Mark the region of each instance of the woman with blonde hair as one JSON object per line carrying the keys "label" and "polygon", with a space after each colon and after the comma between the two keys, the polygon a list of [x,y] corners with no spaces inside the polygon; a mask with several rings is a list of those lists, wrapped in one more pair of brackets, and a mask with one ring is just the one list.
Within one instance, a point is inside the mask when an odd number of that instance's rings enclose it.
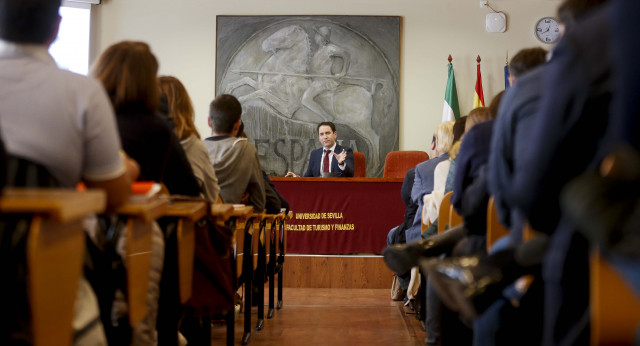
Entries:
{"label": "woman with blonde hair", "polygon": [[218,180],[216,176],[206,148],[200,139],[201,138],[194,124],[194,117],[195,115],[191,100],[183,84],[176,77],[170,76],[160,76],[159,80],[161,92],[167,97],[169,111],[168,114],[175,124],[174,131],[180,142],[190,163],[194,174],[200,186],[201,195],[210,202],[215,203],[218,199],[220,188],[218,184]]}

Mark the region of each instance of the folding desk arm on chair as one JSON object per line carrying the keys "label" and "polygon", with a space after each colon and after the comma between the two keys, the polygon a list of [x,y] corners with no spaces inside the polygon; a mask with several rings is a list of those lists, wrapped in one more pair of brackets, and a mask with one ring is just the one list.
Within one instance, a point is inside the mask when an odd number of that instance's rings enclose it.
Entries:
{"label": "folding desk arm on chair", "polygon": [[86,216],[103,212],[106,206],[106,196],[103,191],[91,190],[80,192],[68,189],[40,188],[6,188],[0,200],[0,213],[7,215],[25,215],[31,218],[26,242],[26,256],[28,272],[27,281],[27,296],[30,303],[32,332],[34,345],[70,345],[72,340],[72,323],[74,312],[74,305],[82,270],[83,255],[85,251],[85,239],[82,222]]}

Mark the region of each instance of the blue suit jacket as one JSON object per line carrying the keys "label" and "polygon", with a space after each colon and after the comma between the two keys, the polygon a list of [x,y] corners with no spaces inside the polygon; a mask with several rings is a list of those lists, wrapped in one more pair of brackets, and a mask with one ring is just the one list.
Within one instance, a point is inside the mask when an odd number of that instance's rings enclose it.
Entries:
{"label": "blue suit jacket", "polygon": [[544,88],[540,103],[529,130],[519,135],[518,141],[522,143],[531,143],[531,145],[516,146],[514,155],[523,165],[518,164],[513,179],[512,198],[516,207],[523,211],[533,229],[549,234],[554,232],[561,215],[558,197],[560,191],[567,182],[580,174],[596,161],[595,153],[607,127],[610,101],[612,94],[612,72],[609,17],[609,8],[605,6],[604,11],[594,11],[593,15],[588,15],[567,31],[555,50],[552,58],[547,64],[544,81]]}
{"label": "blue suit jacket", "polygon": [[[511,227],[512,223],[511,216],[513,204],[511,196],[514,172],[516,171],[516,147],[531,146],[531,142],[521,143],[522,138],[527,138],[526,132],[530,130],[540,103],[541,95],[544,89],[544,79],[547,65],[543,65],[520,77],[512,87],[505,92],[500,105],[499,114],[494,123],[493,134],[491,138],[491,147],[489,151],[489,159],[487,180],[490,193],[494,196],[496,208],[501,222],[505,225]],[[516,223],[511,229],[517,232],[520,225]]]}
{"label": "blue suit jacket", "polygon": [[[338,177],[354,177],[354,159],[353,150],[349,147],[336,145],[335,149],[336,153],[340,153],[345,149],[347,152],[347,157],[345,161],[346,166],[344,171],[340,169],[337,161],[334,157],[331,161],[331,167],[330,171]],[[323,148],[318,148],[311,152],[308,166],[306,171],[303,176],[306,177],[321,177],[321,163],[323,152]]]}

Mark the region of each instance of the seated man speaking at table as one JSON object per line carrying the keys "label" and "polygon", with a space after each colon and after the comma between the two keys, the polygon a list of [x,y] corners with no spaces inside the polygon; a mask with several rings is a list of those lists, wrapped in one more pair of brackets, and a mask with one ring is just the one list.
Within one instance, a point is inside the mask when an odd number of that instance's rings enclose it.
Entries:
{"label": "seated man speaking at table", "polygon": [[[351,148],[339,145],[336,142],[337,134],[335,124],[331,122],[321,122],[317,128],[319,137],[322,147],[311,151],[308,167],[303,176],[306,177],[354,177],[354,156]],[[288,172],[284,177],[299,177],[294,172]]]}

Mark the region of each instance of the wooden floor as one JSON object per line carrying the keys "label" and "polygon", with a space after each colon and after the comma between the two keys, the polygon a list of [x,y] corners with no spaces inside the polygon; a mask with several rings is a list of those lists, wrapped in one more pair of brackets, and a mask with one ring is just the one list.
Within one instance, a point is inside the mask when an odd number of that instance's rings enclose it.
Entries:
{"label": "wooden floor", "polygon": [[[301,288],[285,288],[282,310],[276,310],[272,319],[265,319],[263,331],[253,331],[249,345],[257,346],[265,345],[424,345],[425,333],[421,330],[420,325],[414,314],[405,314],[402,303],[390,301],[390,289]],[[214,325],[212,332],[212,345],[225,345],[225,329],[224,325]],[[241,317],[236,320],[236,344],[241,345],[243,322]],[[253,308],[252,320],[254,327],[257,319],[257,308]]]}

